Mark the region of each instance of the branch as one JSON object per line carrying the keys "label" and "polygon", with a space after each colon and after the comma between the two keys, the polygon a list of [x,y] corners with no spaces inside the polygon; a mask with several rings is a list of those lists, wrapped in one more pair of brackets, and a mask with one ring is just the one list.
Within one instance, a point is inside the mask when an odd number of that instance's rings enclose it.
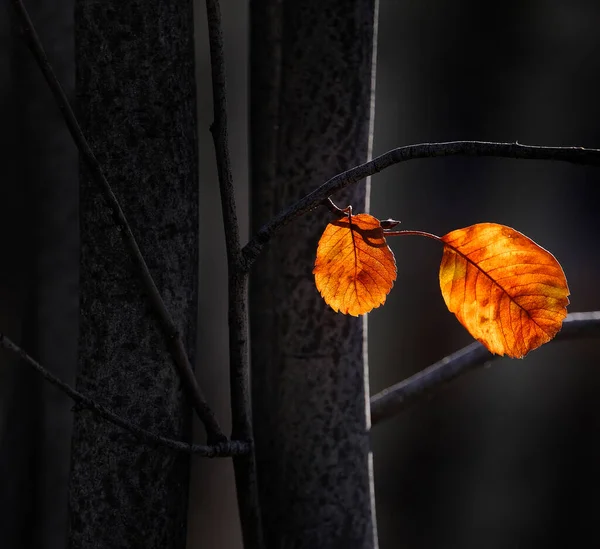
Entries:
{"label": "branch", "polygon": [[209,442],[223,442],[227,440],[201,391],[190,363],[181,337],[168,311],[149,270],[122,209],[105,176],[100,165],[82,131],[61,85],[54,73],[32,22],[22,0],[11,0],[20,22],[21,32],[48,84],[76,145],[94,180],[99,186],[108,205],[112,211],[113,218],[141,275],[143,286],[165,334],[167,343],[188,394],[199,417],[205,426]]}
{"label": "branch", "polygon": [[584,165],[600,166],[600,150],[577,147],[549,147],[524,145],[517,143],[499,143],[472,141],[457,141],[442,143],[429,143],[405,146],[391,150],[374,159],[337,175],[291,206],[280,213],[260,229],[242,250],[246,270],[250,268],[266,244],[281,228],[294,219],[314,209],[334,193],[369,176],[373,175],[395,164],[415,159],[450,156],[496,157],[561,161]]}
{"label": "branch", "polygon": [[[492,354],[479,342],[475,342],[458,351],[399,383],[384,390],[371,398],[371,411],[372,425],[377,424],[400,413],[421,398],[436,390],[441,386],[465,373],[483,366],[500,357]],[[562,329],[556,336],[554,341],[578,339],[600,336],[600,311],[569,314],[563,323]]]}
{"label": "branch", "polygon": [[[247,304],[248,271],[245,267],[241,249],[228,142],[227,93],[220,4],[218,0],[206,0],[209,42],[211,63],[214,119],[211,128],[215,150],[225,236],[228,268],[228,304],[231,408],[232,412],[232,439],[253,440],[251,417]],[[260,549],[264,547],[257,483],[257,476],[254,450],[234,461],[236,487],[244,545],[248,549]]]}
{"label": "branch", "polygon": [[131,423],[90,398],[79,392],[55,376],[2,333],[0,333],[0,346],[15,354],[36,371],[45,379],[72,399],[80,409],[88,409],[111,423],[124,429],[146,443],[162,446],[178,451],[210,458],[238,456],[248,454],[251,449],[251,443],[237,440],[219,442],[211,445],[195,445],[154,434]]}
{"label": "branch", "polygon": [[239,305],[244,299],[244,295],[234,291],[234,280],[240,270],[241,260],[241,249],[228,142],[227,96],[220,9],[218,0],[206,0],[212,75],[214,121],[210,128],[213,137],[219,184],[226,245],[228,269],[230,349],[232,415],[233,431],[245,436],[250,425],[248,410],[248,393],[245,389],[244,374],[247,370],[247,343],[246,338],[247,326],[245,311],[240,310]]}

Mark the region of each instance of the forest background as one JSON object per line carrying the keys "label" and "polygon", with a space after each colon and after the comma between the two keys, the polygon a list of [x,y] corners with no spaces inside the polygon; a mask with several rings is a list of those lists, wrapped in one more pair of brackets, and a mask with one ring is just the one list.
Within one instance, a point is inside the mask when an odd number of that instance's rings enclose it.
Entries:
{"label": "forest background", "polygon": [[[600,542],[594,523],[597,511],[600,410],[597,405],[600,389],[597,340],[546,345],[522,361],[505,359],[456,381],[441,392],[372,430],[380,547],[501,547],[536,547],[578,538]],[[469,139],[600,148],[600,106],[598,2],[505,2],[497,6],[472,1],[448,2],[379,1],[374,155],[404,144]],[[0,8],[0,46],[0,166],[0,243],[4,262],[0,271],[0,330],[51,358],[47,365],[72,382],[75,376],[77,314],[77,155],[35,65],[11,28],[6,1]],[[370,212],[377,217],[401,219],[403,228],[416,228],[440,234],[478,222],[491,221],[513,226],[552,251],[563,265],[572,292],[569,312],[600,309],[599,170],[559,163],[500,159],[453,158],[412,161],[372,177]],[[472,341],[443,304],[436,279],[441,251],[433,242],[397,238],[391,243],[398,263],[398,281],[385,306],[369,314],[369,359],[371,394],[405,378]],[[212,107],[205,13],[200,1],[197,11],[197,73],[200,162],[200,320],[198,338],[198,378],[220,418],[227,418],[229,405],[226,360],[226,263],[220,225],[220,208],[211,136]],[[48,489],[49,531],[63,519],[59,498],[66,496],[72,403],[29,373],[22,373],[8,356],[0,355],[0,439],[5,445],[7,409],[16,397],[22,404],[23,431],[45,458]],[[248,239],[248,4],[225,0],[222,4],[229,86],[230,141],[243,242]],[[188,545],[239,549],[240,541],[230,460],[195,460],[191,497]],[[27,3],[53,63],[70,94],[73,86],[72,5],[63,0],[46,7],[42,1]],[[53,326],[43,341],[32,341],[33,322]],[[43,427],[35,423],[43,406]],[[20,87],[15,87],[17,65]]]}

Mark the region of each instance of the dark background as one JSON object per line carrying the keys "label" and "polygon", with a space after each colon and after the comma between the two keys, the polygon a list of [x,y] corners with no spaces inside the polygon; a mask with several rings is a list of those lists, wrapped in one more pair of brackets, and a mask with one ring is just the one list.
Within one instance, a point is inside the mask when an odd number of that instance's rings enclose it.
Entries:
{"label": "dark background", "polygon": [[[600,534],[595,525],[598,514],[600,398],[599,341],[548,344],[523,360],[504,359],[461,379],[392,420],[373,429],[378,528],[381,548],[523,548],[562,545],[600,546]],[[600,3],[593,1],[428,2],[380,0],[374,156],[402,144],[465,139],[512,141],[528,144],[600,147],[600,33]],[[0,250],[0,331],[54,358],[54,370],[73,380],[77,306],[76,155],[28,52],[0,47]],[[501,222],[523,232],[556,255],[563,266],[572,292],[569,312],[600,310],[599,169],[538,161],[451,158],[410,161],[372,178],[371,214],[402,220],[402,227],[440,234],[481,221]],[[413,238],[392,240],[400,274],[385,306],[369,315],[370,392],[375,393],[469,343],[471,338],[443,305],[437,278],[441,250],[431,241]],[[198,375],[220,418],[227,418],[228,392],[226,345],[225,259],[212,143],[208,129],[212,114],[204,3],[199,0],[196,12],[201,176],[201,243]],[[3,352],[0,356],[0,449],[9,445],[7,424],[20,423],[37,452],[45,502],[46,528],[59,539],[65,515],[70,413],[70,402],[19,370]],[[248,5],[234,0],[222,1],[228,67],[231,151],[244,241],[248,238],[247,95]],[[190,547],[240,548],[230,460],[195,460],[189,527]],[[71,7],[65,1],[49,7],[39,0],[27,3],[67,88],[72,89]],[[52,432],[41,442],[26,428],[36,409],[43,406]],[[0,41],[17,45],[11,30],[6,2],[0,8]],[[39,342],[33,326],[54,325],[55,335]],[[8,494],[0,489],[0,523],[11,509]],[[10,475],[10,464],[0,460],[0,483]]]}
{"label": "dark background", "polygon": [[[374,430],[375,477],[381,547],[516,547],[572,546],[586,539],[585,547],[600,545],[595,519],[598,513],[598,437],[599,343],[579,342],[545,346],[523,361],[506,359],[455,382],[447,391]],[[375,155],[397,145],[425,141],[474,139],[542,144],[600,146],[598,65],[600,5],[594,2],[437,2],[434,9],[430,3],[381,1]],[[419,228],[439,234],[480,221],[493,221],[515,227],[552,251],[563,265],[572,293],[570,311],[596,310],[600,307],[598,238],[600,231],[599,194],[600,171],[561,164],[497,159],[450,159],[419,161],[391,169],[372,181],[372,213],[401,219],[406,228]],[[370,316],[371,389],[375,392],[423,367],[471,341],[465,331],[446,310],[438,291],[437,272],[440,253],[433,242],[410,239],[393,243],[401,275],[385,309]]]}

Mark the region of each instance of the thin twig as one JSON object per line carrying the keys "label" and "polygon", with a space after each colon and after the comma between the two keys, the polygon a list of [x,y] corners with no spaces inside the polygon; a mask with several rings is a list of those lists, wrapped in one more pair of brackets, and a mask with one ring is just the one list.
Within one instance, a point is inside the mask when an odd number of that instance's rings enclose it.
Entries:
{"label": "thin twig", "polygon": [[40,364],[6,336],[0,332],[0,346],[15,354],[36,371],[45,379],[72,399],[80,409],[88,409],[111,423],[124,429],[146,443],[162,446],[178,451],[210,458],[238,456],[248,454],[251,449],[251,444],[245,441],[231,440],[208,445],[195,445],[151,433],[131,423],[85,395],[79,392],[55,376]]}
{"label": "thin twig", "polygon": [[224,227],[229,279],[229,322],[230,350],[234,356],[230,357],[232,384],[232,431],[246,437],[250,427],[248,393],[245,386],[243,371],[247,370],[244,363],[247,359],[247,329],[245,315],[238,308],[244,296],[236,292],[232,293],[233,281],[241,266],[241,249],[228,141],[227,96],[220,12],[219,3],[215,0],[206,0],[212,75],[213,103],[214,118],[211,128],[215,151]]}
{"label": "thin twig", "polygon": [[[226,245],[228,276],[230,383],[232,418],[232,439],[253,440],[251,417],[247,304],[248,273],[242,257],[228,142],[227,93],[220,4],[218,0],[206,0],[211,65],[214,119],[211,128],[215,150]],[[247,454],[234,459],[236,487],[244,545],[245,549],[261,549],[264,545],[258,496],[256,463],[253,450]]]}
{"label": "thin twig", "polygon": [[[454,353],[401,382],[390,387],[375,395],[371,399],[371,412],[372,426],[400,413],[418,400],[429,394],[448,382],[465,373],[483,366],[500,357],[490,353],[480,342],[475,342]],[[562,329],[556,336],[554,341],[577,339],[600,336],[600,311],[569,314],[563,323]]]}
{"label": "thin twig", "polygon": [[335,176],[309,194],[281,212],[261,228],[244,247],[242,251],[246,269],[250,268],[266,244],[281,228],[294,219],[314,209],[331,195],[350,185],[382,171],[395,164],[415,159],[450,156],[496,157],[563,161],[583,165],[600,166],[600,150],[577,147],[549,147],[524,145],[517,143],[500,143],[473,141],[457,141],[453,142],[416,144],[397,148],[387,152],[372,160],[341,173]]}
{"label": "thin twig", "polygon": [[114,220],[141,275],[143,286],[165,334],[167,342],[185,388],[199,417],[205,426],[209,443],[223,442],[227,440],[200,389],[180,335],[154,281],[122,209],[105,176],[101,167],[83,133],[62,87],[54,73],[35,29],[27,11],[21,0],[11,0],[20,22],[21,31],[36,61],[44,76],[59,107],[70,133],[94,180],[99,186],[108,205],[112,212]]}

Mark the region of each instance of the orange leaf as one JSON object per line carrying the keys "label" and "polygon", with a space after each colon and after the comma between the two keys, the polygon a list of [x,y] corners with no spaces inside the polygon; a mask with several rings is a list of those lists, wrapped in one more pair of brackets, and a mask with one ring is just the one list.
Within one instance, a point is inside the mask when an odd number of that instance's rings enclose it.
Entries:
{"label": "orange leaf", "polygon": [[477,340],[484,344],[492,353],[519,358],[552,339],[560,329],[567,312],[569,290],[563,270],[554,256],[524,235],[509,227],[491,223],[482,223],[451,232],[440,239],[445,243],[439,276],[442,294],[448,308]]}
{"label": "orange leaf", "polygon": [[380,222],[373,216],[366,214],[359,214],[345,217],[328,224],[319,241],[315,266],[313,271],[317,288],[326,302],[337,312],[357,316],[368,312],[384,303],[387,295],[391,289],[396,278],[396,266],[393,253],[387,245]]}

